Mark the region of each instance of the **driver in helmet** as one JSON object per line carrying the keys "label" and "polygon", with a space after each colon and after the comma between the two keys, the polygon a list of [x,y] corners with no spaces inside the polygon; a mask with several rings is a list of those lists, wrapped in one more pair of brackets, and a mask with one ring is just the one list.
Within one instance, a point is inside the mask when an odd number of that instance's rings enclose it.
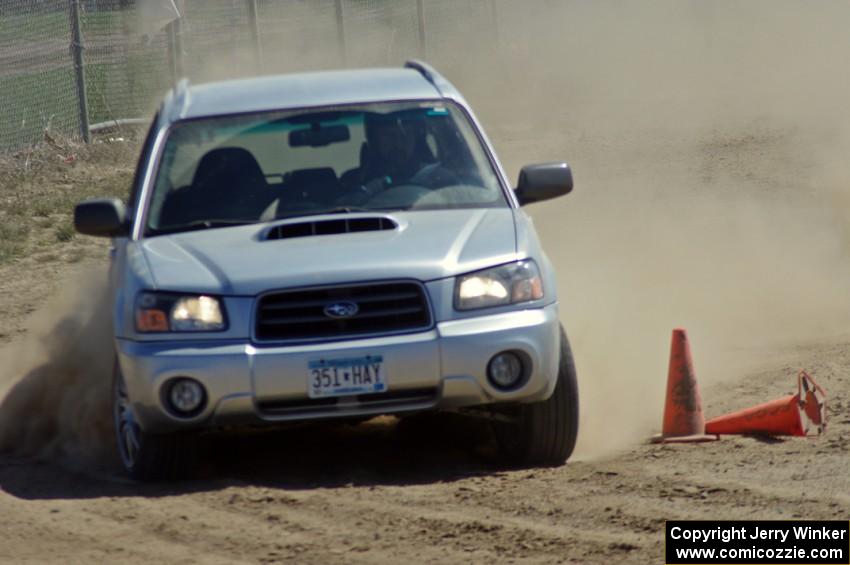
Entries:
{"label": "driver in helmet", "polygon": [[363,186],[372,193],[397,185],[407,184],[416,179],[417,174],[434,162],[434,158],[425,141],[425,125],[421,120],[393,115],[367,114],[364,125],[367,145],[367,149],[362,169]]}

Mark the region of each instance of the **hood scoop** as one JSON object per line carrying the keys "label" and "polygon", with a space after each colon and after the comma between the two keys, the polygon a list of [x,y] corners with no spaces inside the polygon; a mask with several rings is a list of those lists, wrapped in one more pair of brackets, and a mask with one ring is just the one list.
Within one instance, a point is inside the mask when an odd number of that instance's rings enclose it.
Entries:
{"label": "hood scoop", "polygon": [[276,240],[323,235],[330,235],[347,233],[395,230],[399,227],[396,221],[386,216],[366,217],[324,219],[320,220],[295,222],[278,225],[271,228],[266,235],[265,240]]}

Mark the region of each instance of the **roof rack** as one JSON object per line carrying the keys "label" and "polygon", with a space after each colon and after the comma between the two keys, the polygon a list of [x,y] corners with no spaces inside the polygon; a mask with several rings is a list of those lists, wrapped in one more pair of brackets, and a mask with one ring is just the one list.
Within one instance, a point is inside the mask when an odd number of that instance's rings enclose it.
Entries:
{"label": "roof rack", "polygon": [[170,118],[171,121],[176,121],[184,117],[187,108],[189,103],[189,91],[190,82],[188,78],[181,78],[175,85],[173,89],[173,109]]}
{"label": "roof rack", "polygon": [[416,70],[442,95],[444,94],[441,82],[444,87],[448,85],[447,81],[430,65],[420,60],[413,59],[405,62],[404,68]]}

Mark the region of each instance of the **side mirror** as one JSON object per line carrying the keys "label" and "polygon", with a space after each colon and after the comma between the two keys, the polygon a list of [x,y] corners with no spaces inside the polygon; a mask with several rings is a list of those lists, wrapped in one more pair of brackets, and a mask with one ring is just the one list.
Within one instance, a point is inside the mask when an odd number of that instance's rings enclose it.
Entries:
{"label": "side mirror", "polygon": [[75,207],[74,214],[74,227],[80,234],[103,237],[111,237],[129,235],[130,225],[125,205],[118,199],[93,199],[82,202]]}
{"label": "side mirror", "polygon": [[569,193],[573,188],[573,180],[571,170],[566,162],[528,165],[523,167],[520,173],[517,187],[515,191],[521,206],[558,197]]}

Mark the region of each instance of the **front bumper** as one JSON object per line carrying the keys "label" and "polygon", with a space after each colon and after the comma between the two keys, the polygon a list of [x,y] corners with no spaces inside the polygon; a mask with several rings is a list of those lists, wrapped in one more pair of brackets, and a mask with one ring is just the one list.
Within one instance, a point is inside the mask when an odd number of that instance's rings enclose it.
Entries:
{"label": "front bumper", "polygon": [[[479,405],[496,402],[532,402],[547,399],[555,388],[559,358],[559,326],[557,303],[546,307],[443,322],[434,329],[422,333],[307,345],[258,346],[247,341],[143,342],[117,339],[118,358],[138,422],[147,432],[165,432],[183,429],[219,427],[329,418],[344,418]],[[348,358],[367,355],[383,355],[388,384],[386,393],[340,398],[334,401],[310,399],[308,393],[308,362],[320,359]],[[193,418],[179,418],[167,411],[161,399],[164,385],[169,379],[181,376],[193,377],[205,386],[208,398],[204,409]],[[487,362],[496,354],[508,350],[520,350],[530,362],[528,374],[522,385],[511,391],[501,391],[491,386],[486,377]]]}

